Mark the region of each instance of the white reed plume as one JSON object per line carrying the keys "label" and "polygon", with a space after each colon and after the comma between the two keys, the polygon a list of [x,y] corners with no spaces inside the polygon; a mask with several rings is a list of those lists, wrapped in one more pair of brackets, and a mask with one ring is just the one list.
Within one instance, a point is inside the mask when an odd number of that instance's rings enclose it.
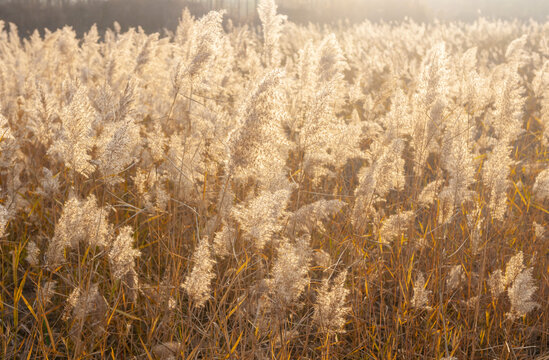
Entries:
{"label": "white reed plume", "polygon": [[141,252],[133,247],[133,231],[131,227],[127,226],[121,228],[118,235],[114,240],[109,251],[108,255],[112,268],[113,276],[118,279],[123,279],[127,274],[135,271],[135,259],[140,256]]}
{"label": "white reed plume", "polygon": [[532,274],[533,269],[529,268],[517,275],[512,284],[507,291],[509,299],[511,303],[511,308],[510,312],[506,314],[507,317],[513,319],[523,316],[541,306],[531,299],[537,289]]}
{"label": "white reed plume", "polygon": [[290,215],[290,221],[287,227],[287,231],[305,232],[312,233],[313,229],[317,226],[321,231],[325,230],[322,222],[327,220],[339,212],[347,204],[340,200],[330,200],[322,199],[303,206]]}
{"label": "white reed plume", "polygon": [[310,240],[310,236],[306,235],[296,239],[295,244],[288,240],[284,240],[277,250],[277,257],[271,271],[271,275],[266,281],[271,299],[274,301],[275,306],[284,308],[284,307],[296,304],[305,288],[309,283],[308,273],[312,256],[312,253],[309,244]]}
{"label": "white reed plume", "polygon": [[535,181],[532,191],[536,199],[543,201],[549,199],[549,169],[545,169],[538,174]]}
{"label": "white reed plume", "polygon": [[510,157],[512,149],[503,142],[499,142],[494,148],[483,165],[482,172],[482,180],[484,184],[490,192],[490,199],[488,205],[491,214],[494,219],[503,220],[503,218],[507,209],[507,190],[511,183],[508,177],[510,172],[510,168],[514,162]]}
{"label": "white reed plume", "polygon": [[283,106],[283,95],[280,88],[281,79],[284,74],[278,70],[272,70],[262,79],[246,102],[240,113],[240,125],[231,135],[229,142],[229,173],[236,178],[254,178],[265,186],[272,182],[273,178],[278,179],[285,164],[287,153],[287,143],[282,132],[282,122],[286,115]]}
{"label": "white reed plume", "polygon": [[430,310],[432,308],[428,305],[429,303],[429,296],[431,292],[430,290],[426,290],[426,283],[425,279],[424,274],[420,272],[417,276],[415,283],[414,281],[413,293],[413,297],[411,301],[411,304],[414,308]]}
{"label": "white reed plume", "polygon": [[314,307],[313,320],[323,333],[332,334],[345,332],[344,327],[347,317],[350,313],[351,309],[347,304],[347,297],[350,291],[345,286],[347,271],[343,271],[335,277],[331,283],[328,278],[324,279],[318,292],[316,301]]}
{"label": "white reed plume", "polygon": [[205,70],[217,55],[223,34],[223,30],[221,25],[224,11],[212,11],[193,24],[190,41],[190,56],[185,73],[191,80],[191,82],[196,82],[199,78],[205,74]]}
{"label": "white reed plume", "polygon": [[488,283],[494,299],[496,298],[507,289],[507,294],[511,304],[510,312],[506,313],[506,317],[512,320],[525,315],[540,306],[537,302],[533,301],[532,297],[537,289],[532,274],[533,268],[525,268],[523,263],[524,259],[523,253],[521,250],[509,260],[506,267],[504,276],[500,269],[493,272],[490,277]]}
{"label": "white reed plume", "polygon": [[204,306],[206,302],[210,297],[211,287],[211,282],[216,276],[213,270],[215,263],[216,263],[212,256],[212,250],[207,237],[203,237],[200,241],[192,256],[192,261],[194,264],[192,270],[181,285],[191,299],[193,306],[200,308]]}
{"label": "white reed plume", "polygon": [[95,119],[95,113],[88,98],[85,86],[79,86],[72,95],[69,104],[63,108],[60,116],[61,120],[61,126],[60,131],[55,135],[54,142],[47,152],[51,155],[56,155],[64,162],[67,167],[85,176],[89,175],[94,171],[95,167],[91,162],[92,159],[90,154],[95,143],[92,128],[92,124]]}
{"label": "white reed plume", "polygon": [[274,234],[281,231],[283,226],[281,219],[287,216],[285,209],[287,205],[292,189],[288,188],[273,192],[269,191],[265,191],[246,203],[239,204],[233,207],[230,215],[239,223],[245,239],[252,242],[253,246],[258,250],[262,250],[264,246],[272,240]]}
{"label": "white reed plume", "polygon": [[36,244],[34,241],[29,241],[27,245],[27,256],[25,259],[28,263],[34,266],[38,266],[40,263],[40,253],[41,253],[40,249]]}
{"label": "white reed plume", "polygon": [[260,0],[257,10],[262,24],[263,32],[263,52],[264,60],[268,68],[269,67],[278,67],[280,60],[280,56],[279,41],[282,29],[287,17],[283,15],[277,14],[277,5],[275,4],[275,0]]}
{"label": "white reed plume", "polygon": [[99,155],[98,160],[99,164],[98,168],[104,176],[104,182],[111,184],[115,184],[123,180],[120,175],[137,157],[140,143],[139,128],[132,119],[128,119],[117,123],[113,123],[106,132],[99,145]]}
{"label": "white reed plume", "polygon": [[448,82],[449,76],[448,59],[444,43],[439,43],[430,49],[423,61],[421,73],[418,80],[417,91],[413,97],[414,111],[412,130],[412,139],[411,144],[414,151],[414,167],[416,175],[421,176],[424,167],[430,152],[436,149],[436,141],[440,134],[443,128],[443,116],[448,102],[449,88]]}
{"label": "white reed plume", "polygon": [[6,207],[0,204],[0,238],[4,237],[6,234],[6,229],[9,219],[9,213]]}
{"label": "white reed plume", "polygon": [[75,248],[81,241],[91,246],[106,247],[112,231],[112,227],[107,220],[108,209],[98,207],[96,199],[94,195],[90,195],[84,200],[80,200],[74,196],[67,200],[65,204],[60,218],[55,227],[55,233],[49,244],[46,255],[46,260],[48,265],[53,266],[57,265],[63,258],[65,248]]}
{"label": "white reed plume", "polygon": [[491,124],[500,142],[504,142],[510,145],[515,140],[524,132],[522,118],[526,99],[523,97],[524,89],[517,71],[512,65],[505,66],[503,79],[498,82],[494,88],[495,96],[495,101],[494,105],[495,109],[492,115]]}
{"label": "white reed plume", "polygon": [[390,216],[384,220],[379,230],[379,241],[384,244],[390,244],[392,241],[397,240],[407,231],[410,225],[415,217],[414,211],[402,211]]}

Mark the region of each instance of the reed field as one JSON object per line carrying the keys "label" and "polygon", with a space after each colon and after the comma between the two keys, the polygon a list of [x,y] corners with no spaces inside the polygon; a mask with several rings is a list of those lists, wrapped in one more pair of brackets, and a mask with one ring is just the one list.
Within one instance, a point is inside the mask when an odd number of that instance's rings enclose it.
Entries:
{"label": "reed field", "polygon": [[218,10],[196,19],[184,10],[176,31],[150,34],[139,28],[122,31],[118,23],[101,35],[94,26],[80,39],[70,27],[21,38],[13,24],[0,23],[0,359],[454,359],[549,359],[549,23],[479,19],[474,22],[378,22],[296,25],[277,12],[274,0],[259,1],[260,27],[234,25]]}

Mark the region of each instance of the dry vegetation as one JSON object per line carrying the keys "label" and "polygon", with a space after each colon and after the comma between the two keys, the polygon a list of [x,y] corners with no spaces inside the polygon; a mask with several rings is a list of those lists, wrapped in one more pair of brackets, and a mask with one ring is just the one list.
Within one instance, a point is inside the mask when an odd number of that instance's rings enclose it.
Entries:
{"label": "dry vegetation", "polygon": [[101,39],[94,27],[80,40],[69,28],[20,40],[14,27],[0,32],[0,317],[0,358],[224,359],[547,359],[549,352],[549,268],[547,223],[549,219],[549,24],[485,21],[423,25],[412,22],[331,27],[299,26],[287,22],[271,0],[263,0],[259,7],[262,29],[222,27],[223,13],[213,12],[197,20],[184,13],[176,32],[163,37],[133,29],[122,34],[116,26]]}

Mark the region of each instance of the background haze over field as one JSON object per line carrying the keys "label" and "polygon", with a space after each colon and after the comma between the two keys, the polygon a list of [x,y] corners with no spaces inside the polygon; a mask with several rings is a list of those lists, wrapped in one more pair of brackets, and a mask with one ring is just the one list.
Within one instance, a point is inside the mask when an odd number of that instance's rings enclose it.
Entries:
{"label": "background haze over field", "polygon": [[[193,15],[200,16],[212,9],[228,8],[228,17],[236,22],[257,23],[256,4],[258,0],[0,0],[0,20],[15,23],[22,34],[28,35],[35,29],[56,29],[70,24],[79,34],[87,31],[95,22],[100,30],[111,26],[117,20],[123,28],[141,26],[148,32],[174,29],[183,8],[188,7]],[[359,23],[363,19],[393,21],[408,18],[421,22],[438,19],[443,21],[452,20],[473,21],[480,16],[489,18],[545,21],[549,13],[549,1],[543,0],[278,0],[279,11],[289,16],[290,20],[298,23],[317,22],[332,22],[344,19]]]}

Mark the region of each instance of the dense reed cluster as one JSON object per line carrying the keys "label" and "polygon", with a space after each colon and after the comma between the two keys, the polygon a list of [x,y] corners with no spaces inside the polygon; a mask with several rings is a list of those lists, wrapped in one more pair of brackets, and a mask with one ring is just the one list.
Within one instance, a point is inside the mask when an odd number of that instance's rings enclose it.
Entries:
{"label": "dense reed cluster", "polygon": [[175,33],[149,34],[137,28],[122,33],[117,25],[101,38],[94,27],[80,40],[70,28],[22,39],[13,24],[0,32],[0,346],[2,358],[231,359],[540,359],[549,354],[549,167],[549,24],[479,20],[473,23],[419,24],[413,22],[303,27],[287,22],[272,0],[262,0],[258,10],[263,27],[254,29],[223,24],[223,12],[212,12],[197,20],[184,11]]}

